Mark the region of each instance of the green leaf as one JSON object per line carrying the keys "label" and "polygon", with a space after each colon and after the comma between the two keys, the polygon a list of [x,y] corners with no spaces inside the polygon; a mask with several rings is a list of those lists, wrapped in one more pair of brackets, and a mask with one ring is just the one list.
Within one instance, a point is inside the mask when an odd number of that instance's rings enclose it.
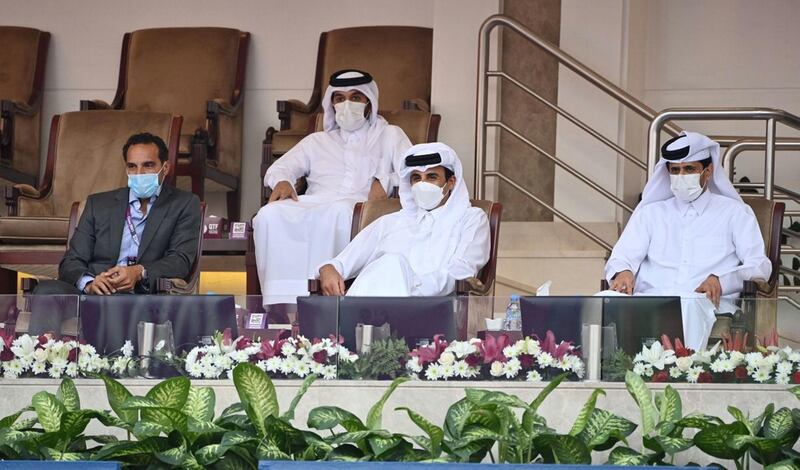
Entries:
{"label": "green leaf", "polygon": [[659,408],[661,422],[678,422],[682,417],[682,404],[680,396],[676,390],[671,386],[667,385],[662,396],[661,405]]}
{"label": "green leaf", "polygon": [[791,388],[788,391],[793,394],[796,398],[800,399],[800,386],[795,386]]}
{"label": "green leaf", "polygon": [[444,437],[444,433],[442,429],[431,422],[421,415],[407,407],[400,407],[395,409],[405,411],[406,411],[410,419],[421,429],[427,434],[429,446],[423,446],[429,453],[432,458],[437,458],[441,453],[441,444]]}
{"label": "green leaf", "polygon": [[737,422],[740,422],[746,426],[750,434],[754,434],[754,430],[752,429],[751,424],[749,420],[741,410],[736,407],[732,406],[728,406],[727,409],[729,413]]}
{"label": "green leaf", "polygon": [[29,406],[20,410],[13,414],[0,419],[0,428],[4,428],[11,427],[17,420],[22,414],[28,411],[33,411],[33,407]]}
{"label": "green leaf", "polygon": [[408,377],[399,377],[394,379],[379,401],[372,406],[368,413],[366,421],[366,427],[370,429],[380,429],[382,425],[382,412],[386,402],[391,395],[399,385],[411,379]]}
{"label": "green leaf", "polygon": [[199,421],[211,421],[214,419],[215,399],[215,394],[213,389],[209,387],[190,387],[187,398],[182,411],[189,416]]}
{"label": "green leaf", "polygon": [[728,445],[729,439],[737,435],[749,435],[748,430],[744,423],[738,421],[733,423],[713,426],[705,429],[701,429],[694,437],[694,443],[699,449],[713,457],[725,459],[737,459],[741,457],[747,449],[743,448],[734,448]]}
{"label": "green leaf", "polygon": [[245,409],[242,403],[238,402],[233,404],[229,406],[222,412],[220,416],[216,421],[219,421],[230,416],[245,413]]}
{"label": "green leaf", "polygon": [[625,447],[618,447],[613,449],[609,455],[608,464],[623,466],[642,466],[649,464],[647,456],[641,454],[632,449]]}
{"label": "green leaf", "polygon": [[201,421],[189,416],[187,423],[187,430],[191,433],[198,434],[226,433],[228,430],[224,428],[217,425],[211,421]]}
{"label": "green leaf", "polygon": [[185,405],[189,395],[191,387],[191,383],[189,379],[182,376],[167,379],[155,385],[145,396],[160,405],[160,406],[177,410],[181,410]]}
{"label": "green leaf", "polygon": [[82,434],[91,420],[99,415],[99,413],[93,410],[80,410],[78,411],[67,411],[62,416],[60,429],[66,436],[73,437]]}
{"label": "green leaf", "polygon": [[668,454],[673,455],[688,449],[693,446],[693,440],[680,437],[660,436],[655,436],[655,440],[659,443],[662,449]]}
{"label": "green leaf", "polygon": [[567,464],[582,464],[586,465],[591,464],[591,455],[589,450],[584,443],[574,436],[568,435],[549,435],[545,434],[539,436],[534,439],[534,444],[540,451],[546,463]]}
{"label": "green leaf", "polygon": [[477,389],[466,389],[465,392],[467,400],[478,406],[495,405],[528,409],[528,404],[518,398],[518,397],[501,392]]}
{"label": "green leaf", "polygon": [[266,426],[265,421],[267,416],[278,416],[279,406],[274,385],[265,372],[254,365],[249,363],[241,363],[234,368],[233,375],[233,380],[241,401],[245,405],[245,410],[253,425],[261,437],[266,436]]}
{"label": "green leaf", "polygon": [[596,402],[599,395],[607,395],[603,389],[595,389],[585,403],[578,415],[569,433],[571,435],[576,436],[582,432],[588,423],[596,407]]}
{"label": "green leaf", "polygon": [[781,441],[777,439],[771,439],[748,435],[733,435],[727,439],[728,446],[735,449],[741,449],[746,450],[745,446],[752,446],[753,449],[762,454],[775,454],[781,451]]}
{"label": "green leaf", "polygon": [[800,464],[797,460],[791,459],[786,459],[764,467],[764,470],[800,470]]}
{"label": "green leaf", "polygon": [[750,420],[750,424],[749,428],[754,435],[761,435],[760,431],[764,422],[772,416],[774,412],[774,403],[769,403],[761,414],[754,419]]}
{"label": "green leaf", "polygon": [[85,460],[87,456],[85,454],[72,452],[62,452],[55,449],[49,448],[42,448],[42,452],[44,453],[48,460],[58,461],[75,462]]}
{"label": "green leaf", "polygon": [[250,442],[254,442],[258,440],[250,434],[239,431],[229,431],[224,434],[222,439],[220,443],[221,445],[231,447]]}
{"label": "green leaf", "polygon": [[309,414],[307,424],[310,428],[323,430],[328,429],[332,429],[340,425],[348,431],[366,430],[366,428],[359,418],[350,412],[335,406],[325,406],[312,409]]}
{"label": "green leaf", "polygon": [[132,433],[140,440],[143,440],[149,437],[155,437],[161,435],[162,433],[166,435],[171,431],[171,427],[161,425],[155,422],[145,421],[138,421],[133,427]]}
{"label": "green leaf", "polygon": [[218,461],[225,453],[228,449],[228,447],[217,444],[211,444],[201,448],[195,452],[195,458],[200,465],[208,466]]}
{"label": "green leaf", "polygon": [[530,407],[534,412],[538,411],[539,406],[540,406],[551,392],[553,392],[568,375],[568,373],[563,373],[556,377],[547,384],[531,403]]}
{"label": "green leaf", "polygon": [[46,432],[56,432],[60,430],[62,416],[66,411],[63,404],[54,395],[44,391],[40,391],[35,394],[32,399],[32,405],[37,415],[39,422]]}
{"label": "green leaf", "polygon": [[602,448],[598,450],[604,450],[608,448],[616,442],[624,439],[632,433],[636,428],[636,424],[624,418],[602,409],[594,409],[592,414],[583,430],[576,436],[591,449]]}
{"label": "green leaf", "polygon": [[688,428],[705,429],[717,425],[724,424],[723,421],[716,417],[700,414],[694,414],[684,417],[675,423],[678,427]]}
{"label": "green leaf", "polygon": [[80,409],[80,401],[78,392],[73,381],[69,378],[64,378],[62,381],[57,392],[57,397],[63,404],[67,411],[76,411]]}
{"label": "green leaf", "polygon": [[133,456],[137,456],[144,455],[149,456],[166,450],[172,447],[168,439],[164,437],[153,437],[140,441],[125,441],[106,445],[94,455],[94,460],[115,460]]}
{"label": "green leaf", "polygon": [[642,435],[646,436],[653,432],[658,417],[658,413],[654,406],[651,392],[641,377],[629,370],[625,377],[626,387],[630,394],[634,399],[639,407],[641,413]]}
{"label": "green leaf", "polygon": [[299,389],[292,400],[289,407],[286,412],[282,415],[282,419],[289,421],[294,420],[295,411],[300,401],[307,391],[311,385],[318,377],[314,374],[313,374],[306,377],[303,381]]}
{"label": "green leaf", "polygon": [[335,446],[348,443],[363,444],[367,438],[374,436],[385,438],[390,438],[393,436],[388,431],[382,430],[360,430],[362,431],[345,432],[332,437],[327,440],[328,444]]}
{"label": "green leaf", "polygon": [[256,450],[256,457],[260,460],[289,460],[292,458],[284,452],[274,444],[269,441],[262,441],[259,445]]}
{"label": "green leaf", "polygon": [[107,399],[111,408],[122,421],[132,426],[139,420],[139,414],[137,410],[124,410],[121,405],[132,395],[122,384],[111,378],[106,376],[101,376],[106,388],[107,395]]}
{"label": "green leaf", "polygon": [[384,437],[373,436],[367,439],[370,449],[376,460],[381,458],[384,454],[391,453],[392,450],[406,442],[402,437],[395,435],[396,436]]}
{"label": "green leaf", "polygon": [[456,440],[460,438],[464,427],[475,406],[465,398],[463,398],[450,406],[446,414],[444,426],[444,432],[446,437],[450,439]]}
{"label": "green leaf", "polygon": [[792,411],[785,407],[778,410],[767,418],[764,424],[763,432],[764,438],[781,439],[789,433],[793,428]]}

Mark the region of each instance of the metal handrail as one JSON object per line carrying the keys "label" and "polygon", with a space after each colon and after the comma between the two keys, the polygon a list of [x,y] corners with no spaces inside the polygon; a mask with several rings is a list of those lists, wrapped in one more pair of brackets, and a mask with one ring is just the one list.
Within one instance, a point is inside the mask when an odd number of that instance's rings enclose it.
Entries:
{"label": "metal handrail", "polygon": [[[484,177],[488,176],[485,171],[486,163],[486,117],[488,113],[488,79],[490,73],[497,77],[497,71],[489,71],[489,52],[490,34],[496,27],[501,26],[507,27],[515,31],[529,42],[534,44],[554,58],[560,63],[636,113],[648,120],[655,119],[657,112],[613,83],[601,76],[585,65],[553,44],[532,32],[520,23],[502,15],[493,15],[485,20],[480,29],[476,138],[475,194],[479,198],[484,198]],[[679,134],[681,129],[673,124],[665,126],[667,132],[673,135]]]}
{"label": "metal handrail", "polygon": [[674,108],[665,110],[661,113],[651,122],[648,133],[648,178],[652,175],[659,156],[660,136],[662,130],[670,121],[699,119],[706,120],[762,120],[766,122],[765,142],[766,148],[764,191],[765,199],[772,200],[774,192],[774,171],[776,143],[776,123],[781,123],[794,128],[800,130],[800,117],[781,109],[767,108],[756,108],[680,109]]}
{"label": "metal handrail", "polygon": [[[766,149],[766,143],[762,140],[749,139],[745,140],[739,140],[727,148],[722,157],[722,166],[728,170],[729,177],[733,182],[734,176],[734,163],[739,154],[745,151],[757,151]],[[800,150],[800,140],[794,139],[776,139],[775,146],[776,151],[795,151]]]}

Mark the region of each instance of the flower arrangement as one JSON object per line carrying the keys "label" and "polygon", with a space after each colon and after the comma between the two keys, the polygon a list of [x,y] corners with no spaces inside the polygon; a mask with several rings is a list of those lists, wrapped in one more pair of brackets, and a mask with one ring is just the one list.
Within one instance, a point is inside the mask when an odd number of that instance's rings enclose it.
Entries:
{"label": "flower arrangement", "polygon": [[84,342],[69,338],[57,339],[50,335],[33,336],[25,334],[15,338],[0,332],[0,371],[5,378],[31,377],[46,377],[58,379],[64,377],[75,377],[101,373],[122,377],[138,374],[138,359],[133,357],[133,345],[127,340],[125,346],[116,354],[106,357],[101,357],[93,346]]}
{"label": "flower arrangement", "polygon": [[694,351],[684,347],[678,338],[673,344],[667,337],[662,336],[661,341],[656,341],[650,347],[645,346],[634,358],[633,372],[654,382],[674,382],[705,383],[717,382],[734,383],[770,383],[779,384],[800,383],[800,351],[795,351],[788,347],[780,348],[772,344],[765,346],[761,344],[753,351],[747,352],[744,346],[746,340],[727,338],[704,351]]}
{"label": "flower arrangement", "polygon": [[239,363],[252,363],[273,377],[284,378],[302,378],[314,374],[326,380],[337,379],[337,361],[352,363],[359,357],[352,353],[335,338],[316,339],[310,340],[302,336],[283,338],[279,337],[271,341],[254,341],[246,337],[231,338],[228,330],[215,336],[212,344],[193,348],[185,358],[185,370],[190,377],[213,379],[224,377],[231,378],[233,369]]}
{"label": "flower arrangement", "polygon": [[548,331],[543,342],[529,336],[510,345],[508,335],[489,336],[484,340],[476,339],[448,342],[439,335],[434,338],[432,343],[418,348],[412,351],[406,365],[408,372],[413,378],[431,380],[466,379],[522,379],[532,382],[537,382],[563,372],[567,372],[579,379],[584,375],[585,367],[576,347],[567,342],[556,343],[553,333]]}

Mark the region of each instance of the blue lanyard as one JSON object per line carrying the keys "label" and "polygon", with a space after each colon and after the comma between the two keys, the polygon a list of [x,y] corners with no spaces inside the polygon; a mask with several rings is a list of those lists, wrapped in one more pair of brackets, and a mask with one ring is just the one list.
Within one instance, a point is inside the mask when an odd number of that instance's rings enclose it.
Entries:
{"label": "blue lanyard", "polygon": [[126,213],[126,223],[127,227],[135,245],[138,247],[140,244],[139,236],[136,232],[134,224],[131,215],[130,206],[128,206]]}

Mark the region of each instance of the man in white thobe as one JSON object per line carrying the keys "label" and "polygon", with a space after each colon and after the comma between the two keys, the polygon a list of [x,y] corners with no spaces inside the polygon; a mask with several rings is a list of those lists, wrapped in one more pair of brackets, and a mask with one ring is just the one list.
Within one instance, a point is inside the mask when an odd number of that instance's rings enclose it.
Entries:
{"label": "man in white thobe", "polygon": [[325,295],[345,295],[344,279],[356,278],[346,295],[354,296],[435,296],[448,295],[454,290],[456,281],[475,276],[489,259],[490,245],[490,230],[487,216],[482,209],[472,207],[466,186],[463,180],[461,163],[455,151],[443,143],[414,145],[407,153],[399,170],[399,188],[402,210],[379,218],[363,229],[339,255],[325,263],[319,270],[320,284]]}
{"label": "man in white thobe", "polygon": [[[324,113],[324,131],[309,134],[269,168],[263,182],[272,189],[269,203],[260,209],[253,222],[257,267],[265,306],[281,303],[296,304],[296,297],[308,294],[307,284],[321,262],[339,253],[349,243],[353,207],[359,200],[384,198],[395,184],[393,162],[400,159],[411,144],[401,128],[389,124],[377,113],[379,106],[377,85],[368,73],[354,70],[334,72],[322,101]],[[293,188],[296,180],[305,175],[309,186],[305,194],[298,196]]]}
{"label": "man in white thobe", "polygon": [[700,133],[684,132],[679,136],[665,143],[661,150],[662,157],[643,191],[642,198],[606,263],[605,274],[612,290],[626,294],[675,295],[682,297],[684,330],[688,347],[696,349],[704,345],[715,319],[714,313],[733,313],[735,309],[733,302],[741,291],[745,280],[766,279],[771,275],[771,264],[766,256],[763,240],[756,218],[750,207],[743,202],[720,165],[719,144]]}

